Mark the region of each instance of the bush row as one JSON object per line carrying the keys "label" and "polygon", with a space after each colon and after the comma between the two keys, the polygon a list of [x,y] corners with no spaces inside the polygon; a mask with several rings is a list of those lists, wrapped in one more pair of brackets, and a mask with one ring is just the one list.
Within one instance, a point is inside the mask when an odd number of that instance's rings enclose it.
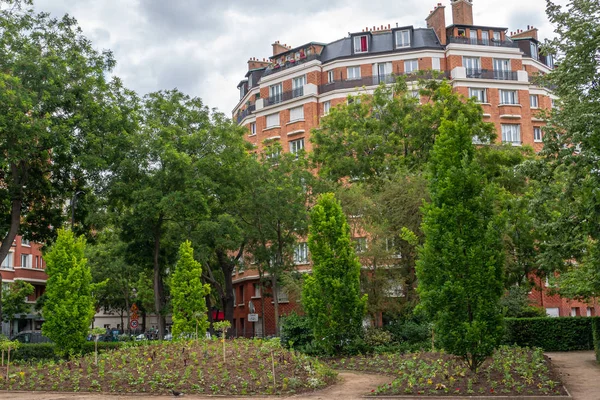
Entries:
{"label": "bush row", "polygon": [[584,317],[578,318],[553,318],[546,317],[542,318],[505,318],[506,327],[504,343],[510,345],[516,345],[524,347],[539,347],[546,351],[561,351],[590,350],[594,348],[592,334],[592,320],[596,319]]}
{"label": "bush row", "polygon": [[[55,351],[55,343],[37,343],[35,344],[21,344],[17,350],[11,353],[11,360],[24,362],[42,360],[59,360],[60,358]],[[99,352],[118,348],[124,344],[120,342],[98,342],[98,348]],[[94,342],[85,342],[83,350],[83,354],[89,354],[94,352]]]}

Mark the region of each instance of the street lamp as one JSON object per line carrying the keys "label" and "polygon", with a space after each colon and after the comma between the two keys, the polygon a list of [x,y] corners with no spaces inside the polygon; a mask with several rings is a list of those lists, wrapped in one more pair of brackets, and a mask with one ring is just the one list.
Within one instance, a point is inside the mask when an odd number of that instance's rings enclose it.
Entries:
{"label": "street lamp", "polygon": [[72,211],[71,220],[71,229],[73,232],[74,227],[75,213],[77,198],[80,195],[85,193],[82,191],[78,191],[76,192],[75,192],[71,200],[71,207]]}

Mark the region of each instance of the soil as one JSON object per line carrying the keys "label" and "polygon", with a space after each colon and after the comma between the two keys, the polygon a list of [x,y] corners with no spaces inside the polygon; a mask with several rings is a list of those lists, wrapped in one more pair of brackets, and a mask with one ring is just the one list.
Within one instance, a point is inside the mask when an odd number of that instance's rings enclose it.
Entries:
{"label": "soil", "polygon": [[[265,400],[282,399],[305,400],[351,400],[362,399],[364,395],[369,393],[379,385],[387,383],[391,381],[390,377],[378,375],[352,372],[340,372],[338,376],[338,382],[334,385],[324,390],[298,395],[275,397],[225,397],[229,400]],[[133,399],[138,400],[156,400],[159,396],[133,395],[87,394],[88,393],[74,394],[52,393],[35,393],[31,392],[23,393],[4,393],[0,392],[0,400],[102,400],[129,400]],[[198,400],[215,400],[215,397],[198,396],[185,394],[181,399]]]}
{"label": "soil", "polygon": [[558,371],[564,384],[574,400],[600,400],[600,365],[596,363],[594,351],[578,351],[574,352],[546,353],[554,366]]}

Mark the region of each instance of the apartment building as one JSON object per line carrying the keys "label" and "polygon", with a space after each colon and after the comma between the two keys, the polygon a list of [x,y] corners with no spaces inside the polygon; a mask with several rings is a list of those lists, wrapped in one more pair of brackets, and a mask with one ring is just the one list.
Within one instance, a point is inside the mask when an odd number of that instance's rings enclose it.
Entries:
{"label": "apartment building", "polygon": [[[397,75],[403,75],[417,97],[416,71],[437,71],[449,79],[455,91],[467,97],[474,97],[482,104],[484,120],[495,125],[498,134],[497,141],[517,146],[530,145],[538,152],[542,147],[543,121],[537,113],[552,108],[556,98],[549,89],[536,84],[535,76],[550,72],[554,65],[553,56],[541,52],[537,29],[532,26],[511,32],[505,27],[474,25],[472,0],[451,0],[452,24],[446,27],[446,7],[439,2],[425,19],[426,27],[380,25],[367,27],[331,43],[312,42],[294,47],[276,41],[272,44],[273,54],[268,58],[248,60],[248,72],[238,85],[240,100],[233,110],[233,119],[248,129],[247,139],[260,152],[266,143],[278,141],[284,151],[295,152],[303,149],[311,152],[310,133],[331,108],[346,102],[348,94],[372,93],[381,82],[393,83]],[[246,306],[249,300],[259,313],[261,301],[256,274],[250,270],[235,275],[235,288],[238,301],[235,314],[237,332],[241,335],[263,335],[258,323],[248,324]],[[310,270],[306,244],[300,243],[296,259],[300,270]],[[273,334],[272,301],[265,301],[265,334]],[[281,310],[284,314],[295,307],[284,294]],[[560,305],[561,315],[571,307]]]}
{"label": "apartment building", "polygon": [[44,293],[48,277],[45,271],[46,264],[42,256],[41,248],[40,244],[31,242],[18,235],[14,240],[8,255],[1,264],[0,273],[2,276],[3,290],[7,289],[13,282],[21,280],[29,283],[34,286],[35,292],[27,298],[26,302],[31,305],[31,311],[26,314],[20,315],[13,322],[13,332],[9,332],[9,324],[6,322],[2,322],[2,333],[8,336],[24,330],[39,330],[43,320],[40,313],[35,312],[33,308],[38,298]]}

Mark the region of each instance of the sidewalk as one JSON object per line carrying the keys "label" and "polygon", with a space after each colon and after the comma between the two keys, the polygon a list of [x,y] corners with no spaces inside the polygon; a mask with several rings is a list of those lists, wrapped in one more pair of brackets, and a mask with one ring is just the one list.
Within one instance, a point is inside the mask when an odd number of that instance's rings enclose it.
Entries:
{"label": "sidewalk", "polygon": [[551,359],[552,363],[558,370],[567,389],[572,396],[574,400],[600,400],[600,366],[595,359],[595,355],[593,351],[579,351],[575,352],[560,352],[546,353]]}

